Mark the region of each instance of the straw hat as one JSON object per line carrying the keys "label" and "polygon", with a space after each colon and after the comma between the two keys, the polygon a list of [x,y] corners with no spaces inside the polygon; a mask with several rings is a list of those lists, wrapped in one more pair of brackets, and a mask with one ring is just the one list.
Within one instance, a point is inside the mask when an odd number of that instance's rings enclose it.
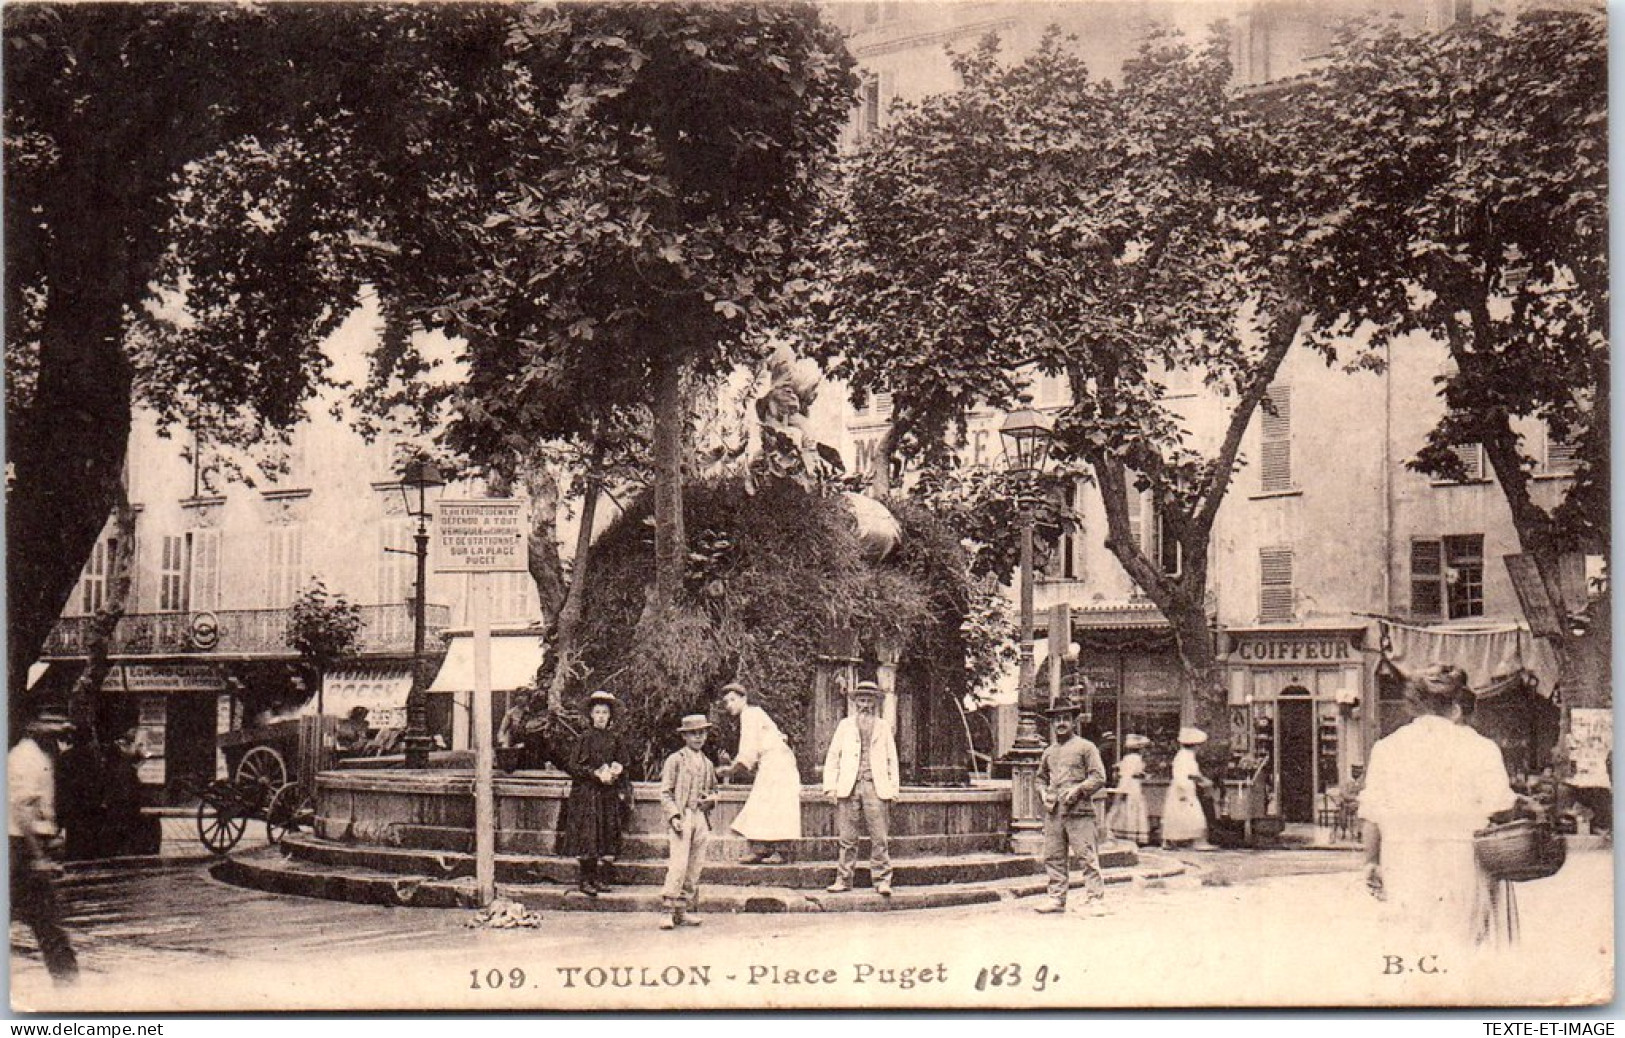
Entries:
{"label": "straw hat", "polygon": [[680,734],[705,731],[709,730],[712,726],[706,715],[702,714],[690,714],[683,717],[676,731]]}
{"label": "straw hat", "polygon": [[1176,740],[1183,746],[1192,746],[1204,744],[1208,739],[1208,734],[1198,728],[1186,726],[1180,729]]}
{"label": "straw hat", "polygon": [[877,698],[881,696],[882,691],[876,682],[866,680],[858,682],[856,686],[851,691],[850,695],[854,697],[870,697]]}
{"label": "straw hat", "polygon": [[587,706],[589,710],[596,705],[603,704],[615,709],[619,707],[619,700],[611,693],[604,690],[599,690],[591,693],[587,699]]}
{"label": "straw hat", "polygon": [[1146,736],[1136,733],[1129,733],[1124,738],[1124,744],[1125,748],[1132,751],[1145,748],[1151,745],[1151,740]]}

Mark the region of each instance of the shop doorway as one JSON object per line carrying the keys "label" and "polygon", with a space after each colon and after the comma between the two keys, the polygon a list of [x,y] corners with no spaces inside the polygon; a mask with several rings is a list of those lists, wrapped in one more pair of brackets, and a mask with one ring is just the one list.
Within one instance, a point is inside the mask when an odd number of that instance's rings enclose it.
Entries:
{"label": "shop doorway", "polygon": [[197,692],[168,696],[164,746],[166,801],[172,804],[182,802],[187,793],[210,781],[215,774],[217,703],[214,695]]}
{"label": "shop doorway", "polygon": [[1280,806],[1284,820],[1290,822],[1314,822],[1314,705],[1307,690],[1301,686],[1292,686],[1282,690],[1278,703],[1278,753],[1280,784]]}

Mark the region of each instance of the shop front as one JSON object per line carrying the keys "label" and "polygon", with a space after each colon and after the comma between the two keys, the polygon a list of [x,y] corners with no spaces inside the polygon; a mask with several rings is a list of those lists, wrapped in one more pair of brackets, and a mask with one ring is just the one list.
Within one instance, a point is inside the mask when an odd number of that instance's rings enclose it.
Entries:
{"label": "shop front", "polygon": [[1083,706],[1079,721],[1082,734],[1100,746],[1108,770],[1116,764],[1125,735],[1132,733],[1150,738],[1150,746],[1140,751],[1151,779],[1166,778],[1178,746],[1176,737],[1181,723],[1182,671],[1170,631],[1158,613],[1147,609],[1084,610],[1072,613],[1071,636],[1078,651],[1063,667],[1059,691]]}
{"label": "shop front", "polygon": [[222,723],[229,723],[233,702],[227,675],[219,664],[198,662],[125,662],[112,665],[101,687],[102,697],[98,705],[98,729],[109,732],[135,726],[146,755],[138,770],[145,801],[157,805],[184,804],[197,787],[218,776],[214,736]]}
{"label": "shop front", "polygon": [[1233,747],[1244,749],[1263,766],[1270,788],[1266,813],[1288,822],[1314,822],[1330,801],[1363,774],[1367,750],[1372,740],[1365,645],[1365,626],[1233,629],[1223,634],[1223,658],[1229,672],[1229,699]]}

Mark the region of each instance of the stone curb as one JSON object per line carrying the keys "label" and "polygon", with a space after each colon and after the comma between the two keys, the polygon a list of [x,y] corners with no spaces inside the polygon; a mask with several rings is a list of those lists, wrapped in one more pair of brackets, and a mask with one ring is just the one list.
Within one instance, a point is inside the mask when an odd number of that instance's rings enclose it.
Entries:
{"label": "stone curb", "polygon": [[[209,871],[220,881],[273,893],[400,907],[476,908],[472,879],[442,880],[340,867],[321,870],[290,861],[278,852],[267,850],[219,860]],[[984,882],[898,889],[890,899],[862,889],[838,895],[792,888],[702,886],[701,913],[875,912],[961,906],[1027,897],[1043,893],[1047,887],[1042,876]],[[658,891],[648,887],[619,889],[593,899],[563,886],[552,887],[500,884],[498,894],[536,910],[552,911],[660,913],[663,909]],[[1168,878],[1186,873],[1186,864],[1150,855],[1136,868],[1105,872],[1108,886]],[[1082,882],[1074,876],[1073,887]]]}

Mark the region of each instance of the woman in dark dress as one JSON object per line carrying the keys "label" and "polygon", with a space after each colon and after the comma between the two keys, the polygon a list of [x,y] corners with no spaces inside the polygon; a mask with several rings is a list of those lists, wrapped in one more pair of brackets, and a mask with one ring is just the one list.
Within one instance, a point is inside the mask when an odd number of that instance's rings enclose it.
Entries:
{"label": "woman in dark dress", "polygon": [[609,860],[618,854],[625,815],[630,802],[631,785],[627,764],[629,758],[611,724],[618,701],[610,692],[596,691],[588,699],[589,728],[580,736],[564,767],[573,780],[565,811],[565,819],[559,853],[579,860],[579,890],[591,898],[610,888],[604,880]]}

